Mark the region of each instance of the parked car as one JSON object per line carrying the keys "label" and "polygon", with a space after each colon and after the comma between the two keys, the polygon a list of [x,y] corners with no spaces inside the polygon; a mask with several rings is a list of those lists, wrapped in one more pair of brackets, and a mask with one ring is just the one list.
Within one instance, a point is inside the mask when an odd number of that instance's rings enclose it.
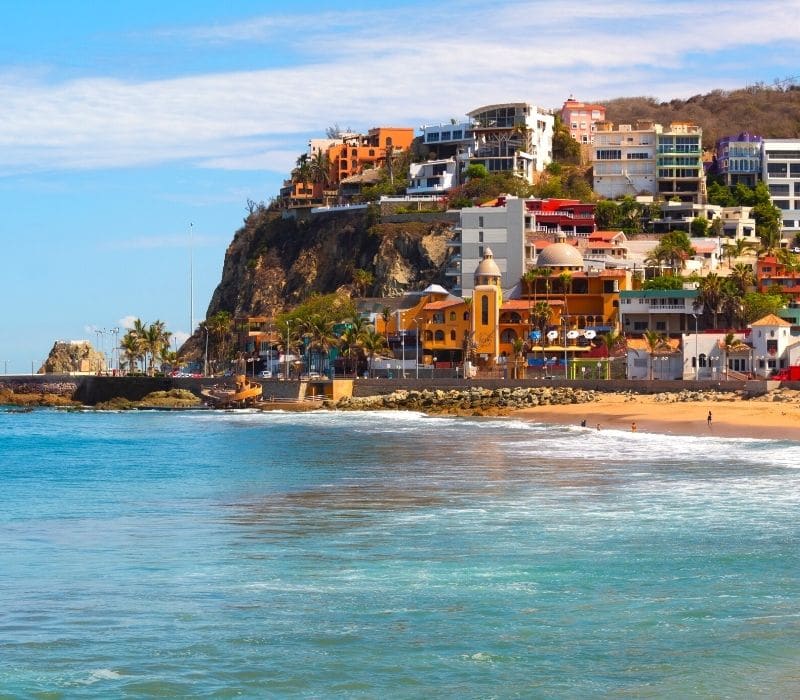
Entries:
{"label": "parked car", "polygon": [[259,373],[259,378],[265,379],[269,379],[273,377],[273,375],[272,371],[268,370],[264,370]]}

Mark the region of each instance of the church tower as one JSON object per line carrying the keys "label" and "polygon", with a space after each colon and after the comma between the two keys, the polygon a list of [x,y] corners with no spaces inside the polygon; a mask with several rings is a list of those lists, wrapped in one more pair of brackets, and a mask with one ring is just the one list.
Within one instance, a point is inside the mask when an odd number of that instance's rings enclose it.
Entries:
{"label": "church tower", "polygon": [[494,365],[499,355],[499,339],[500,335],[499,322],[500,308],[502,304],[502,291],[500,286],[502,274],[494,258],[490,248],[486,248],[483,258],[476,268],[474,275],[474,288],[472,300],[472,321],[473,341],[476,347],[475,351],[483,364]]}

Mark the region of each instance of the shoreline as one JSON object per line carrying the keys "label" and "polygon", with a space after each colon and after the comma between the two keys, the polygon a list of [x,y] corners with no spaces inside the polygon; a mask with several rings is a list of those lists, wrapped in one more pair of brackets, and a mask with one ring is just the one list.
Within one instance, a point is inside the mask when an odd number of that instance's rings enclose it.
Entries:
{"label": "shoreline", "polygon": [[[774,401],[759,399],[744,399],[737,397],[726,400],[676,401],[665,401],[661,395],[639,395],[632,401],[629,396],[610,394],[596,401],[580,404],[552,405],[519,409],[511,414],[516,418],[551,425],[578,425],[585,419],[587,429],[612,429],[632,432],[632,423],[636,423],[636,432],[692,436],[731,437],[762,439],[780,439],[800,441],[800,404],[794,401]],[[710,410],[713,422],[708,426],[707,417]]]}

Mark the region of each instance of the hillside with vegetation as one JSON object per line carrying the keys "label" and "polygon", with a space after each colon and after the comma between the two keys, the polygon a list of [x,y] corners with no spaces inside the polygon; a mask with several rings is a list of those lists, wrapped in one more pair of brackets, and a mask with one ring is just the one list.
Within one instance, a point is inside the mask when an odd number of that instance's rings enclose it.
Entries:
{"label": "hillside with vegetation", "polygon": [[714,90],[706,94],[699,94],[686,99],[675,99],[665,102],[648,96],[624,97],[599,101],[606,106],[606,118],[615,123],[630,123],[639,119],[651,119],[663,125],[678,121],[691,121],[702,127],[704,147],[711,148],[720,137],[746,131],[767,138],[800,138],[800,86],[789,81],[770,86],[761,84],[735,90]]}

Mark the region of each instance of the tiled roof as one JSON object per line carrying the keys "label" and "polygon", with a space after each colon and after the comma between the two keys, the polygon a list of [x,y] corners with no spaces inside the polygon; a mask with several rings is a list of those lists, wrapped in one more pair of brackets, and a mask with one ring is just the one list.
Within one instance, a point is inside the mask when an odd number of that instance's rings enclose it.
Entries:
{"label": "tiled roof", "polygon": [[773,314],[769,314],[750,324],[752,327],[761,326],[767,326],[790,327],[792,324],[781,318]]}

